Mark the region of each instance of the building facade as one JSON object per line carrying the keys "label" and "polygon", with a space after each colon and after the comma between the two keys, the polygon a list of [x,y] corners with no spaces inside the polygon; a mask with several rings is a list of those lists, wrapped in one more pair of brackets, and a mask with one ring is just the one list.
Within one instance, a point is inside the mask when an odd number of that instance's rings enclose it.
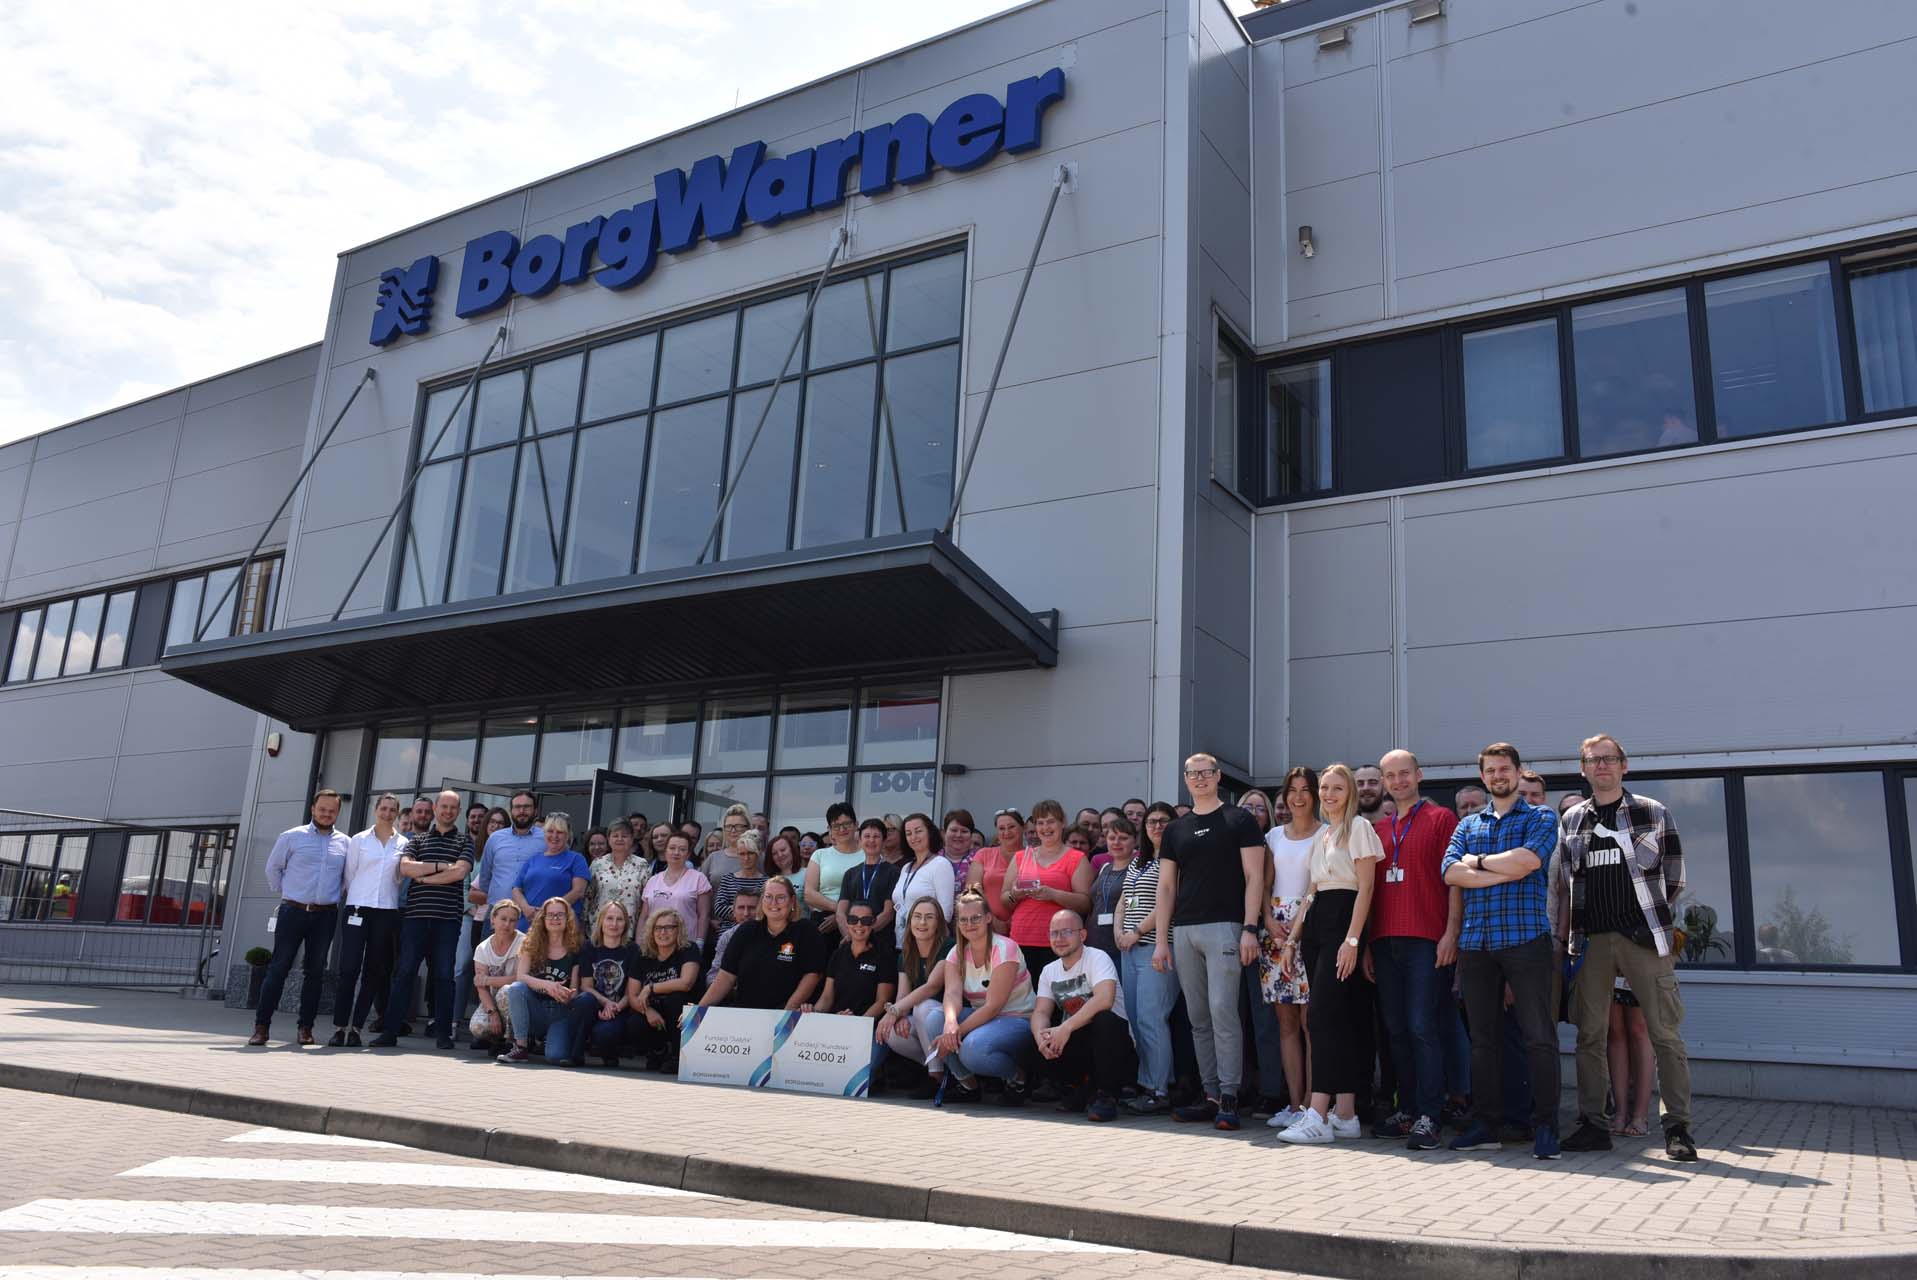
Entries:
{"label": "building facade", "polygon": [[[1917,1104],[1917,902],[1913,896],[1917,692],[1897,658],[1917,636],[1911,524],[1902,507],[1917,446],[1917,155],[1898,112],[1917,14],[1861,1],[1844,24],[1810,24],[1780,5],[1448,0],[1442,5],[1287,5],[1239,23],[1218,0],[1044,0],[343,253],[320,345],[0,451],[9,645],[0,805],[59,817],[20,817],[15,902],[51,904],[69,841],[88,841],[62,913],[16,906],[0,937],[9,958],[83,932],[159,938],[168,915],[222,935],[216,987],[266,931],[265,853],[320,783],[350,794],[356,821],[379,791],[535,789],[587,821],[635,810],[709,818],[735,799],[812,828],[834,798],[889,812],[1172,796],[1187,751],[1215,751],[1238,786],[1274,783],[1290,765],[1417,750],[1439,795],[1471,777],[1480,745],[1509,738],[1561,789],[1589,732],[1617,734],[1641,788],[1670,802],[1689,845],[1688,1025],[1701,1089]],[[170,904],[172,831],[234,836],[219,912]],[[98,613],[94,640],[41,661],[42,640]],[[104,668],[106,622],[128,592],[126,659]],[[291,489],[259,570],[240,563]]]}

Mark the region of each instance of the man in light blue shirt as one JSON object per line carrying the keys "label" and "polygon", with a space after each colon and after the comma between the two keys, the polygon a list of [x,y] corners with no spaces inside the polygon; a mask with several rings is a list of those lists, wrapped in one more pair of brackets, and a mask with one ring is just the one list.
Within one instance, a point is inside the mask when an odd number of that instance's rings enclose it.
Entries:
{"label": "man in light blue shirt", "polygon": [[340,810],[340,794],[329,788],[316,793],[311,808],[311,823],[290,829],[278,836],[265,868],[267,884],[282,898],[273,923],[273,951],[249,1045],[265,1046],[271,1017],[276,1010],[296,955],[304,954],[297,1044],[312,1045],[327,957],[334,934],[350,844],[349,836],[334,827]]}
{"label": "man in light blue shirt", "polygon": [[531,791],[520,791],[511,797],[509,807],[510,825],[487,838],[474,888],[483,891],[484,900],[489,903],[511,899],[513,890],[527,861],[542,854],[545,848],[544,830],[533,823],[538,802]]}

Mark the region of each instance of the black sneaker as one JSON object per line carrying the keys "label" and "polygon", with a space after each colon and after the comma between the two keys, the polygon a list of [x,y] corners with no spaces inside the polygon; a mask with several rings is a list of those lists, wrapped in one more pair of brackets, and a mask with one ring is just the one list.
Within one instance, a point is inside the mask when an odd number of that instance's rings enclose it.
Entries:
{"label": "black sneaker", "polygon": [[1463,1129],[1469,1122],[1469,1104],[1447,1101],[1442,1107],[1438,1122],[1441,1128]]}
{"label": "black sneaker", "polygon": [[1173,1108],[1173,1118],[1180,1123],[1200,1123],[1209,1124],[1214,1122],[1219,1113],[1219,1105],[1217,1101],[1207,1097],[1197,1102]]}
{"label": "black sneaker", "polygon": [[1285,1103],[1271,1095],[1260,1095],[1253,1107],[1251,1115],[1254,1120],[1267,1120],[1280,1111],[1284,1109]]}
{"label": "black sneaker", "polygon": [[1238,1108],[1238,1099],[1236,1095],[1227,1093],[1223,1095],[1219,1101],[1213,1124],[1215,1128],[1221,1131],[1237,1131],[1240,1127]]}
{"label": "black sneaker", "polygon": [[1025,1107],[1031,1092],[1027,1081],[1008,1079],[1003,1082],[1003,1088],[998,1099],[999,1106],[1015,1109]]}
{"label": "black sneaker", "polygon": [[449,1036],[441,1036],[436,1038],[435,1045],[436,1049],[444,1051],[448,1050],[452,1050],[456,1047],[454,1039]]}
{"label": "black sneaker", "polygon": [[948,1080],[945,1088],[941,1105],[970,1104],[980,1103],[982,1096],[981,1091],[976,1084],[968,1085],[955,1080]]}
{"label": "black sneaker", "polygon": [[1665,1133],[1665,1147],[1667,1154],[1672,1160],[1680,1162],[1694,1162],[1699,1158],[1695,1143],[1686,1126],[1676,1124]]}
{"label": "black sneaker", "polygon": [[1126,1110],[1134,1115],[1142,1116],[1159,1115],[1171,1110],[1166,1094],[1141,1092],[1123,1104]]}
{"label": "black sneaker", "polygon": [[[1056,1112],[1068,1114],[1084,1112],[1090,1103],[1091,1091],[1081,1086],[1065,1093],[1055,1104]],[[1033,1093],[1033,1101],[1039,1101],[1036,1092]]]}
{"label": "black sneaker", "polygon": [[1610,1133],[1602,1127],[1580,1117],[1578,1125],[1574,1132],[1561,1143],[1562,1150],[1574,1153],[1609,1151],[1613,1149],[1613,1141]]}
{"label": "black sneaker", "polygon": [[1404,1137],[1410,1133],[1414,1118],[1402,1112],[1394,1112],[1386,1118],[1375,1123],[1372,1127],[1372,1137],[1383,1139],[1394,1139]]}
{"label": "black sneaker", "polygon": [[1085,1112],[1087,1120],[1095,1122],[1112,1122],[1118,1117],[1118,1101],[1110,1094],[1101,1092],[1095,1095]]}
{"label": "black sneaker", "polygon": [[398,1037],[394,1032],[388,1031],[379,1035],[369,1043],[371,1048],[390,1048],[398,1046]]}
{"label": "black sneaker", "polygon": [[1420,1117],[1411,1128],[1406,1140],[1406,1149],[1414,1151],[1436,1150],[1441,1144],[1439,1128],[1436,1122],[1429,1117]]}

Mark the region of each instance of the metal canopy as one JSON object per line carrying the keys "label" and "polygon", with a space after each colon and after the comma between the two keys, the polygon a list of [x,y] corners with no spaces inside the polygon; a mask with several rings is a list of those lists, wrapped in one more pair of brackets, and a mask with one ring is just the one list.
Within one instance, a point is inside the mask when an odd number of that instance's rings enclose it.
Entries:
{"label": "metal canopy", "polygon": [[176,647],[161,658],[164,672],[299,729],[497,706],[691,690],[715,691],[815,679],[920,676],[1051,666],[1056,663],[1055,615],[1034,616],[940,533],[922,531],[823,548],[312,625]]}

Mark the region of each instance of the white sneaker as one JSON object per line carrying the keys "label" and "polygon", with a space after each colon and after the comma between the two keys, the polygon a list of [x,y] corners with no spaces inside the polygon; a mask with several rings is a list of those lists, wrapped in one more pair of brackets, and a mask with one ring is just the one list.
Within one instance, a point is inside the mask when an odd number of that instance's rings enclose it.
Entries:
{"label": "white sneaker", "polygon": [[1283,1110],[1275,1114],[1266,1121],[1268,1127],[1282,1131],[1288,1128],[1304,1114],[1305,1110],[1287,1105]]}
{"label": "white sneaker", "polygon": [[1329,1117],[1327,1127],[1332,1136],[1339,1140],[1348,1140],[1362,1138],[1362,1125],[1355,1115],[1348,1119],[1338,1117],[1334,1112]]}
{"label": "white sneaker", "polygon": [[1291,1126],[1279,1134],[1279,1140],[1290,1143],[1323,1145],[1332,1143],[1334,1139],[1333,1131],[1329,1124],[1314,1111],[1307,1110]]}

